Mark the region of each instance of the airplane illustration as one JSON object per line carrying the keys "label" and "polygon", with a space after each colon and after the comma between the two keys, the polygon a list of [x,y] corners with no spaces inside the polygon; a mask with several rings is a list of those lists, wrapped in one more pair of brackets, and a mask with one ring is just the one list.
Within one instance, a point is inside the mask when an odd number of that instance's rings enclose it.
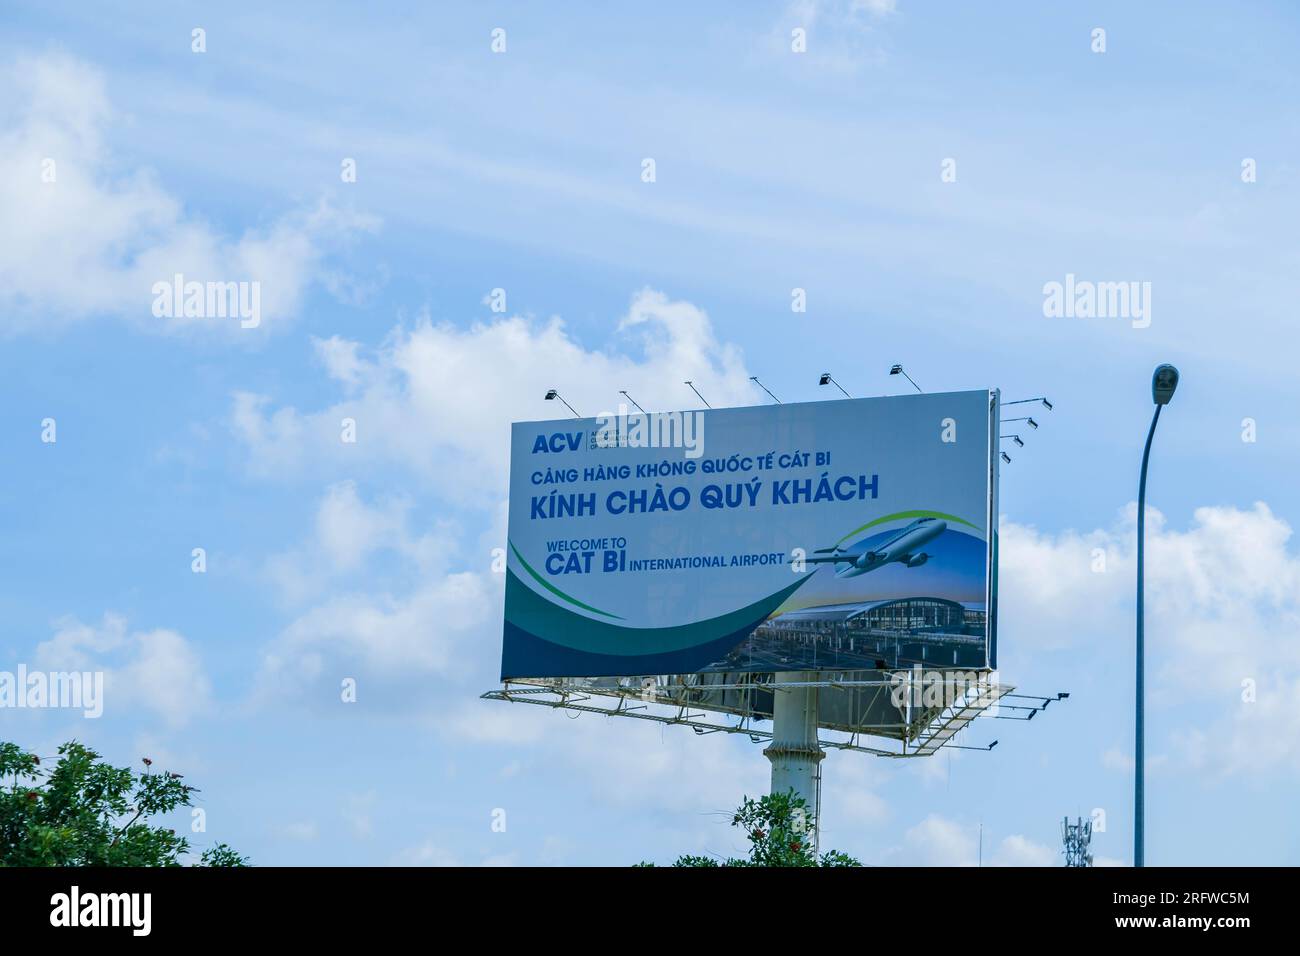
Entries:
{"label": "airplane illustration", "polygon": [[869,549],[863,547],[863,541],[844,549],[836,547],[816,550],[813,557],[805,557],[804,562],[814,564],[827,563],[846,566],[836,568],[836,577],[853,577],[872,571],[887,564],[896,562],[912,568],[925,564],[929,557],[921,548],[941,535],[947,528],[947,521],[928,517],[915,520],[895,533],[891,537]]}

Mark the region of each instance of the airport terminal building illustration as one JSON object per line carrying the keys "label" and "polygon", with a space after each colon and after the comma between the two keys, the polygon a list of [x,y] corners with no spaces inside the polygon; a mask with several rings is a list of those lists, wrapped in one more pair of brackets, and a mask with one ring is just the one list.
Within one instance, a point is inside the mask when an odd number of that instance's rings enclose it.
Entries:
{"label": "airport terminal building illustration", "polygon": [[900,669],[916,664],[973,669],[984,666],[986,615],[983,603],[964,603],[937,597],[910,597],[859,603],[823,605],[785,612],[769,619],[709,671],[811,669],[819,668]]}

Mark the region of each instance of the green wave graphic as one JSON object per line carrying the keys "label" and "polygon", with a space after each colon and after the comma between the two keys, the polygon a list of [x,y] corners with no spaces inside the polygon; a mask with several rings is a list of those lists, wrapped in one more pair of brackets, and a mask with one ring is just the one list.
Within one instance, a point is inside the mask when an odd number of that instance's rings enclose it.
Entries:
{"label": "green wave graphic", "polygon": [[644,628],[613,624],[580,615],[548,600],[529,586],[508,568],[505,617],[510,623],[553,644],[595,654],[636,656],[671,652],[703,644],[762,622],[813,575],[807,574],[786,587],[743,608],[709,619],[676,626]]}
{"label": "green wave graphic", "polygon": [[925,510],[913,510],[898,512],[875,519],[852,530],[835,542],[834,547],[837,547],[846,540],[874,526],[894,520],[934,517],[963,524],[978,530],[979,526],[957,516],[941,512]]}
{"label": "green wave graphic", "polygon": [[624,620],[621,616],[604,611],[584,603],[560,590],[547,581],[534,570],[522,556],[512,542],[508,542],[513,553],[525,570],[542,586],[565,601],[590,612],[619,620]]}

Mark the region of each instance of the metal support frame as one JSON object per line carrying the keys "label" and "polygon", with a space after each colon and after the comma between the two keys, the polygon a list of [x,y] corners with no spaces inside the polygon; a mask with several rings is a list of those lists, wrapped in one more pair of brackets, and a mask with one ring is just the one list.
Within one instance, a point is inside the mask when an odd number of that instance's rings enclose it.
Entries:
{"label": "metal support frame", "polygon": [[[775,746],[789,740],[771,727],[778,700],[795,691],[816,689],[820,694],[855,690],[869,695],[892,694],[898,684],[891,672],[865,672],[871,676],[796,675],[816,679],[785,680],[792,675],[753,674],[738,682],[697,683],[702,675],[671,675],[602,679],[581,678],[517,679],[482,694],[482,699],[510,701],[611,717],[626,717],[688,727],[700,735],[722,732],[747,736],[752,742]],[[901,723],[884,725],[863,722],[851,727],[817,726],[816,745],[821,751],[832,749],[895,758],[929,757],[941,749],[991,750],[998,741],[974,747],[957,744],[958,733],[980,717],[1027,720],[1066,694],[1050,697],[1016,694],[1013,686],[989,682],[947,705],[936,707],[911,707],[913,676],[909,671],[900,679],[905,680],[908,705]],[[723,707],[716,704],[719,691],[732,692],[737,703]],[[758,706],[759,696],[774,693],[772,711]]]}

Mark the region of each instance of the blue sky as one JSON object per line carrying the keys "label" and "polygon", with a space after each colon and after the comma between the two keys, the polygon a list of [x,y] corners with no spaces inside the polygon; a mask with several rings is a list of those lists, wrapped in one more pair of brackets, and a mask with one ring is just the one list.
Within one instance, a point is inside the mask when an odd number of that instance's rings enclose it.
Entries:
{"label": "blue sky", "polygon": [[[835,753],[825,761],[824,841],[875,863],[972,863],[981,822],[985,862],[1057,863],[1060,817],[1106,810],[1097,856],[1123,862],[1131,850],[1131,610],[1134,497],[1154,364],[1175,362],[1184,378],[1159,432],[1151,483],[1148,862],[1300,863],[1293,803],[1300,763],[1300,562],[1290,530],[1300,515],[1294,387],[1297,220],[1297,14],[1285,4],[807,2],[594,9],[578,4],[349,5],[9,4],[0,36],[0,519],[3,523],[0,666],[92,666],[110,675],[105,716],[6,710],[2,732],[46,754],[73,735],[124,764],[148,755],[201,786],[209,832],[265,863],[621,863],[735,849],[726,810],[767,785],[767,763],[749,742],[478,701],[497,674],[502,583],[490,556],[503,542],[508,422],[546,417],[549,386],[590,414],[628,390],[649,408],[690,407],[689,377],[715,405],[759,402],[751,374],[787,401],[828,398],[815,379],[826,368],[855,396],[906,391],[887,368],[900,361],[926,390],[997,386],[1010,398],[1048,393],[1056,405],[1003,472],[1002,675],[1028,692],[1073,694],[1032,723],[973,731],[1002,741],[996,751],[898,763]],[[156,318],[149,286],[178,272],[262,281],[261,325]],[[1066,278],[1151,283],[1151,321],[1045,317],[1043,286]],[[339,675],[358,679],[358,703],[339,702]],[[341,418],[357,421],[358,442],[339,442]],[[808,312],[791,313],[791,289],[807,290]],[[793,28],[807,29],[807,53],[790,52]],[[194,547],[207,549],[207,573],[191,573]],[[497,287],[508,295],[504,315],[485,301]],[[193,28],[206,30],[206,53],[191,52]]]}

